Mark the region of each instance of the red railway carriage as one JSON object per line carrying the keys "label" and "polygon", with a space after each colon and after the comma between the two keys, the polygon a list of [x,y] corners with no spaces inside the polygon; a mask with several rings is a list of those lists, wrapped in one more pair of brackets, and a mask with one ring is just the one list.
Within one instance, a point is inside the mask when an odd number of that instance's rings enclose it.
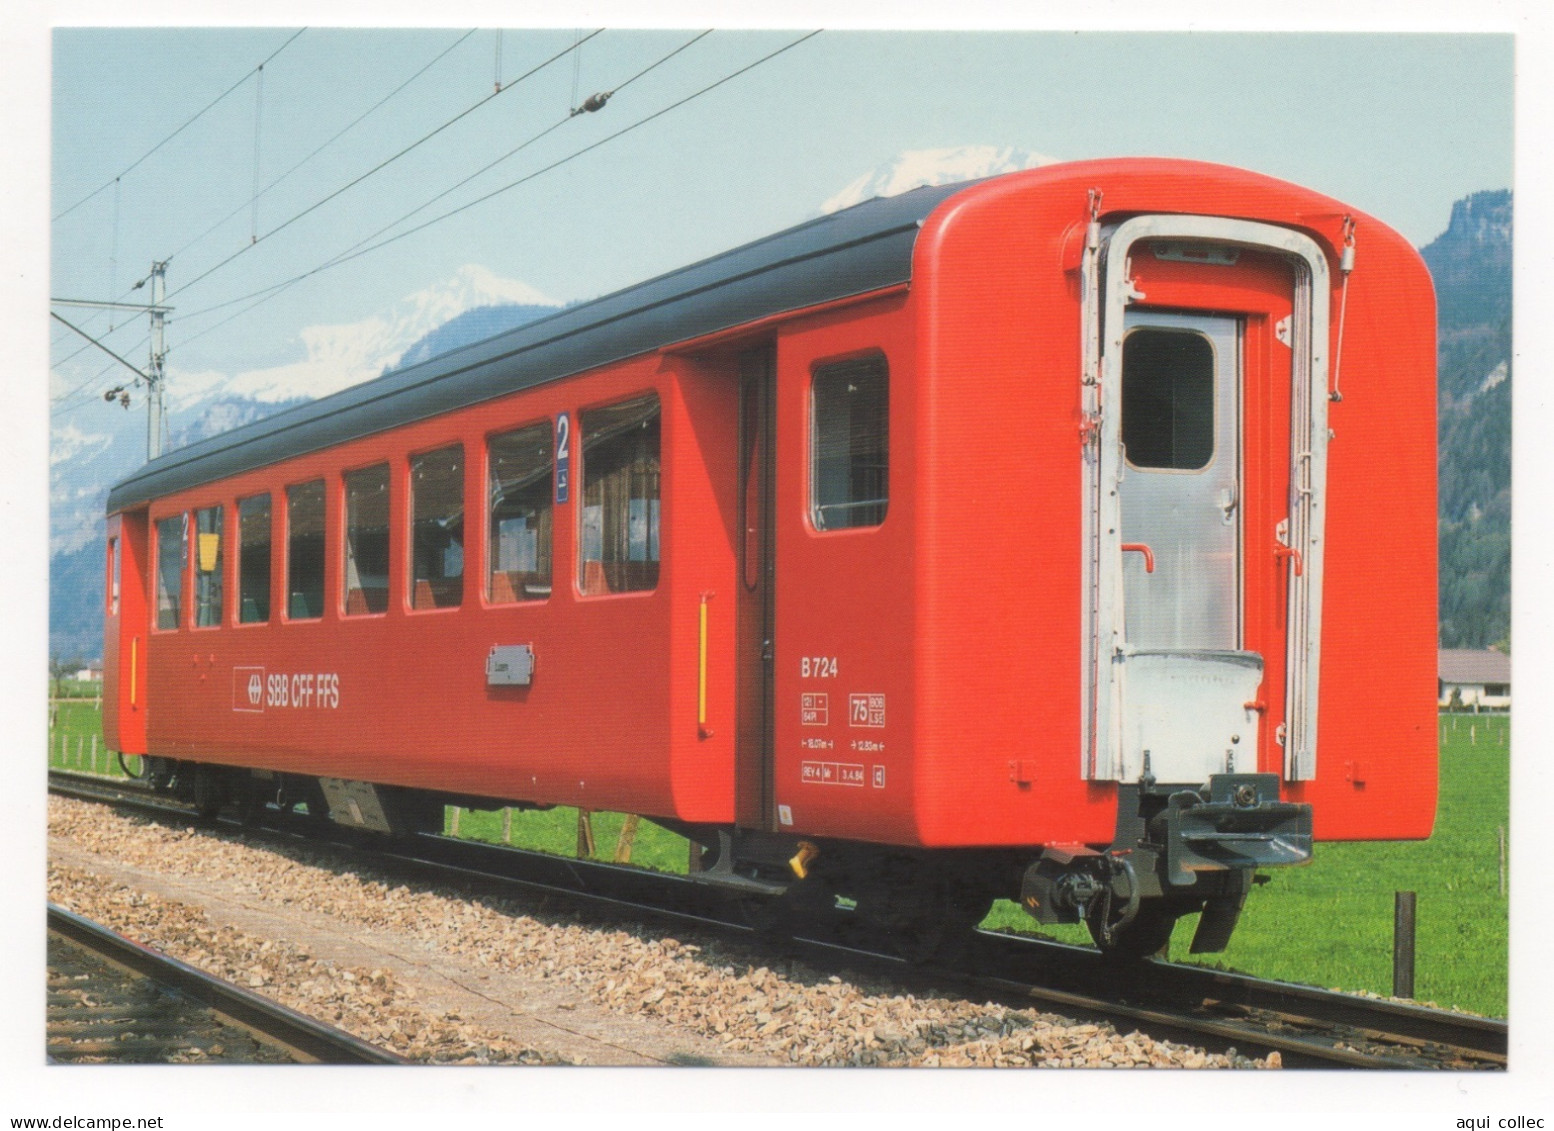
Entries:
{"label": "red railway carriage", "polygon": [[1127,953],[1157,950],[1178,915],[1202,910],[1194,949],[1223,947],[1257,868],[1305,862],[1313,840],[1427,837],[1435,808],[1434,300],[1426,268],[1399,235],[1329,198],[1238,169],[1168,160],[1114,160],[1053,167],[873,201],[157,459],[110,496],[105,726],[112,746],[148,757],[154,780],[213,804],[264,794],[393,831],[440,823],[442,803],[568,805],[643,813],[706,844],[707,881],[858,899],[859,912],[903,928],[978,918],[994,895],[1017,897],[1042,921],[1087,920],[1103,946]]}

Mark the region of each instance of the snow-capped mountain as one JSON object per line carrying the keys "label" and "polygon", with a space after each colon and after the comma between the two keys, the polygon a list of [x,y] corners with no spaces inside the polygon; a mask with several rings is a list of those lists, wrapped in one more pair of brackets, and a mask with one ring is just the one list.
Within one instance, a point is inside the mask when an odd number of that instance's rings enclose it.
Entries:
{"label": "snow-capped mountain", "polygon": [[[305,327],[297,334],[297,359],[278,366],[237,372],[182,370],[174,362],[167,371],[167,451],[228,430],[304,400],[316,398],[376,377],[387,370],[498,332],[555,309],[560,305],[524,282],[501,277],[483,266],[467,265],[445,282],[413,293],[387,309],[355,322]],[[104,509],[108,488],[146,462],[146,414],[137,390],[130,411],[96,400],[74,402],[52,422],[50,473],[51,651],[91,658],[101,646],[99,581]],[[80,383],[79,375],[62,373],[54,377],[62,392]]]}
{"label": "snow-capped mountain", "polygon": [[[1463,646],[1479,646],[1503,638],[1508,625],[1511,194],[1479,193],[1454,205],[1449,231],[1423,251],[1440,291],[1442,424],[1442,639]],[[169,438],[175,447],[219,433],[302,400],[315,398],[511,328],[553,310],[558,305],[527,285],[472,264],[441,285],[430,287],[358,322],[304,328],[297,334],[297,361],[238,373],[169,371]],[[144,463],[146,420],[138,394],[131,412],[103,402],[76,403],[53,422],[50,474],[51,653],[88,659],[100,652],[103,509],[108,486]],[[823,214],[921,186],[974,179],[1052,163],[1052,157],[1011,147],[967,146],[906,152],[850,183],[821,205]],[[60,395],[91,377],[87,371],[55,374]],[[1497,555],[1489,567],[1454,563],[1482,563],[1485,545]]]}
{"label": "snow-capped mountain", "polygon": [[821,214],[829,214],[870,199],[893,196],[918,187],[940,185],[981,178],[1056,163],[1058,159],[1036,152],[1009,146],[972,145],[950,148],[906,151],[853,181],[820,206]]}
{"label": "snow-capped mountain", "polygon": [[[482,266],[466,265],[445,282],[411,294],[385,310],[355,322],[305,327],[298,334],[301,358],[281,365],[237,372],[181,370],[174,361],[166,374],[167,448],[172,449],[252,420],[300,400],[316,398],[376,377],[419,348],[418,360],[435,331],[469,311],[491,308],[527,312],[529,318],[557,307],[557,303],[522,281],[504,278]],[[112,405],[93,402],[73,408],[67,417],[54,421],[51,460],[51,552],[69,551],[96,537],[102,516],[101,503],[107,486],[145,462],[145,416],[139,402],[129,414]],[[511,313],[497,330],[516,323]]]}
{"label": "snow-capped mountain", "polygon": [[495,306],[526,306],[552,308],[560,305],[524,282],[501,277],[484,267],[472,264],[460,268],[451,279],[407,296],[389,308],[352,323],[310,326],[299,331],[305,356],[292,363],[236,373],[169,374],[169,396],[178,408],[189,407],[215,394],[270,403],[323,396],[377,376],[398,365],[406,352],[451,320],[472,309]]}

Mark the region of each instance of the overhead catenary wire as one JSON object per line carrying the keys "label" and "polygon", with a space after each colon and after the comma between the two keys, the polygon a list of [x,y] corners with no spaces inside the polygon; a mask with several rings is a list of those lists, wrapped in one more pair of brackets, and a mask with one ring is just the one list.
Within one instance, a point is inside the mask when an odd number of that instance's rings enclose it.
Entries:
{"label": "overhead catenary wire", "polygon": [[[356,246],[305,272],[269,286],[183,315],[184,322],[228,307],[253,300],[252,304],[181,342],[184,346],[239,317],[291,287],[322,272],[390,245],[542,176],[699,98],[817,36],[823,28],[808,33],[627,126],[518,179],[391,237],[365,247]],[[422,205],[407,215],[413,215],[426,206]],[[553,125],[544,132],[558,128]]]}
{"label": "overhead catenary wire", "polygon": [[[651,122],[668,114],[787,52],[820,34],[820,29],[810,32],[619,130],[504,186],[431,219],[427,222],[368,247],[361,247],[360,243],[313,269],[260,290],[182,316],[185,321],[249,300],[256,301],[207,328],[181,341],[179,345],[187,345],[244,315],[288,289],[319,273],[389,245],[552,171]],[[617,85],[615,90],[620,91],[711,33],[704,31]],[[435,198],[390,224],[390,228],[409,216],[416,214],[451,190],[446,190]],[[554,124],[514,150],[515,152],[564,124],[564,120]],[[72,411],[91,400],[86,400],[55,413]],[[558,58],[563,52],[541,64],[531,74]],[[109,366],[92,379],[96,382],[113,367]]]}
{"label": "overhead catenary wire", "polygon": [[257,231],[261,154],[261,134],[263,103],[264,77],[263,64],[258,69],[256,85],[256,98],[254,122],[253,164],[253,187],[251,201],[251,240],[257,240]]}
{"label": "overhead catenary wire", "polygon": [[[109,294],[113,293],[117,284],[117,255],[120,226],[120,178],[114,178],[113,219],[109,266]],[[114,329],[113,311],[109,310],[109,333]]]}
{"label": "overhead catenary wire", "polygon": [[[574,109],[565,117],[557,121],[408,212],[364,237],[328,261],[325,266],[353,252],[488,172],[539,141],[564,125],[582,111]],[[598,98],[600,107],[615,93],[625,88],[712,33],[711,28],[695,36],[629,77],[609,92],[594,95],[590,102]],[[192,317],[215,308],[207,308],[185,317]]]}
{"label": "overhead catenary wire", "polygon": [[[57,419],[86,405],[97,403],[99,390],[93,386],[99,386],[108,374],[118,368],[118,362],[110,362],[95,374],[66,393],[54,398],[51,408],[52,417]],[[127,352],[132,352],[149,343],[150,337],[148,333]],[[91,391],[88,395],[82,396],[90,387]],[[85,348],[92,348],[89,343]]]}
{"label": "overhead catenary wire", "polygon": [[275,58],[308,29],[302,27],[294,33],[255,68],[245,73],[240,79],[125,168],[98,188],[52,217],[50,222],[56,222],[108,189],[117,181],[132,171],[237,90],[252,76]]}
{"label": "overhead catenary wire", "polygon": [[[254,74],[262,75],[263,67],[278,56],[308,29],[302,27],[291,35],[259,64],[181,125],[148,150],[112,179],[51,218],[51,222],[57,221],[97,196],[111,186],[114,191],[112,249],[110,259],[109,294],[116,288],[118,238],[120,226],[120,200],[122,179],[129,173],[236,91]],[[56,364],[65,364],[91,347],[83,345]],[[124,328],[124,324],[115,325],[112,311],[104,313],[109,322],[108,333]],[[144,277],[127,291],[117,297],[116,301],[121,301],[146,282]]]}
{"label": "overhead catenary wire", "polygon": [[131,370],[140,378],[144,379],[146,374],[114,351],[109,349],[99,341],[92,337],[79,327],[55,313],[51,312],[51,317],[81,336],[114,359],[119,364]]}
{"label": "overhead catenary wire", "polygon": [[[573,57],[572,87],[569,108],[577,106],[579,102],[581,55],[581,39],[576,42]],[[576,35],[581,36],[581,29],[579,29]]]}
{"label": "overhead catenary wire", "polygon": [[197,284],[250,250],[376,174],[507,91],[518,85],[594,37],[602,33],[604,29],[597,29],[576,44],[553,55],[498,91],[485,96],[472,105],[347,183],[336,189],[268,231],[179,287],[177,293]]}
{"label": "overhead catenary wire", "polygon": [[[304,157],[257,192],[260,198],[277,187],[305,165],[403,91],[474,34],[477,29],[471,29],[460,36],[409,77]],[[242,204],[173,252],[169,260],[180,256],[240,213],[247,204]]]}
{"label": "overhead catenary wire", "polygon": [[[477,29],[469,29],[462,34],[406,79],[279,176],[257,191],[254,199],[237,207],[168,256],[169,261],[187,251],[247,208],[257,209],[257,199],[276,187],[403,91],[476,33]],[[55,364],[56,368],[69,362],[91,348],[89,343],[81,346]],[[120,301],[146,282],[148,277],[139,281],[122,295],[118,296]],[[541,64],[528,74],[532,74],[555,60],[551,59]],[[67,394],[56,402],[56,412],[60,403],[73,394]],[[529,75],[527,74],[508,85],[514,85]],[[256,241],[252,231],[250,245]],[[273,53],[266,62],[275,57]]]}

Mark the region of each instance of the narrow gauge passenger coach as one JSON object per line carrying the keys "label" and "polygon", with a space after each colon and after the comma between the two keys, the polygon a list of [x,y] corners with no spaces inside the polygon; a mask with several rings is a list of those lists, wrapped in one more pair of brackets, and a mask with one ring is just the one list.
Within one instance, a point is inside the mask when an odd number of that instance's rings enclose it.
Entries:
{"label": "narrow gauge passenger coach", "polygon": [[440,826],[444,803],[566,805],[641,813],[704,844],[705,880],[857,904],[857,914],[921,938],[978,919],[996,895],[1019,899],[1042,922],[1087,920],[1101,946],[1128,954],[1158,950],[1178,915],[1201,911],[1194,950],[1222,949],[1258,868],[1307,861],[1313,840],[1427,837],[1435,806],[1434,300],[1426,268],[1401,236],[1329,198],[1241,170],[1165,159],[1063,165],[872,201],[176,452],[118,484],[108,501],[107,734],[115,749],[148,756],[152,779],[212,806],[261,798],[396,832]]}

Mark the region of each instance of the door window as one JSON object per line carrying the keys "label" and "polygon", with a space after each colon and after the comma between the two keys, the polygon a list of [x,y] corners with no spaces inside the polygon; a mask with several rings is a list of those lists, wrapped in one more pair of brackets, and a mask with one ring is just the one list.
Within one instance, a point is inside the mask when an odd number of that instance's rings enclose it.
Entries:
{"label": "door window", "polygon": [[1128,463],[1137,468],[1192,471],[1206,467],[1214,455],[1215,350],[1206,336],[1192,331],[1146,327],[1131,331],[1124,344],[1122,384],[1122,436]]}
{"label": "door window", "polygon": [[885,358],[877,356],[822,366],[815,371],[812,385],[811,520],[816,530],[829,531],[881,525],[889,506],[888,372]]}

